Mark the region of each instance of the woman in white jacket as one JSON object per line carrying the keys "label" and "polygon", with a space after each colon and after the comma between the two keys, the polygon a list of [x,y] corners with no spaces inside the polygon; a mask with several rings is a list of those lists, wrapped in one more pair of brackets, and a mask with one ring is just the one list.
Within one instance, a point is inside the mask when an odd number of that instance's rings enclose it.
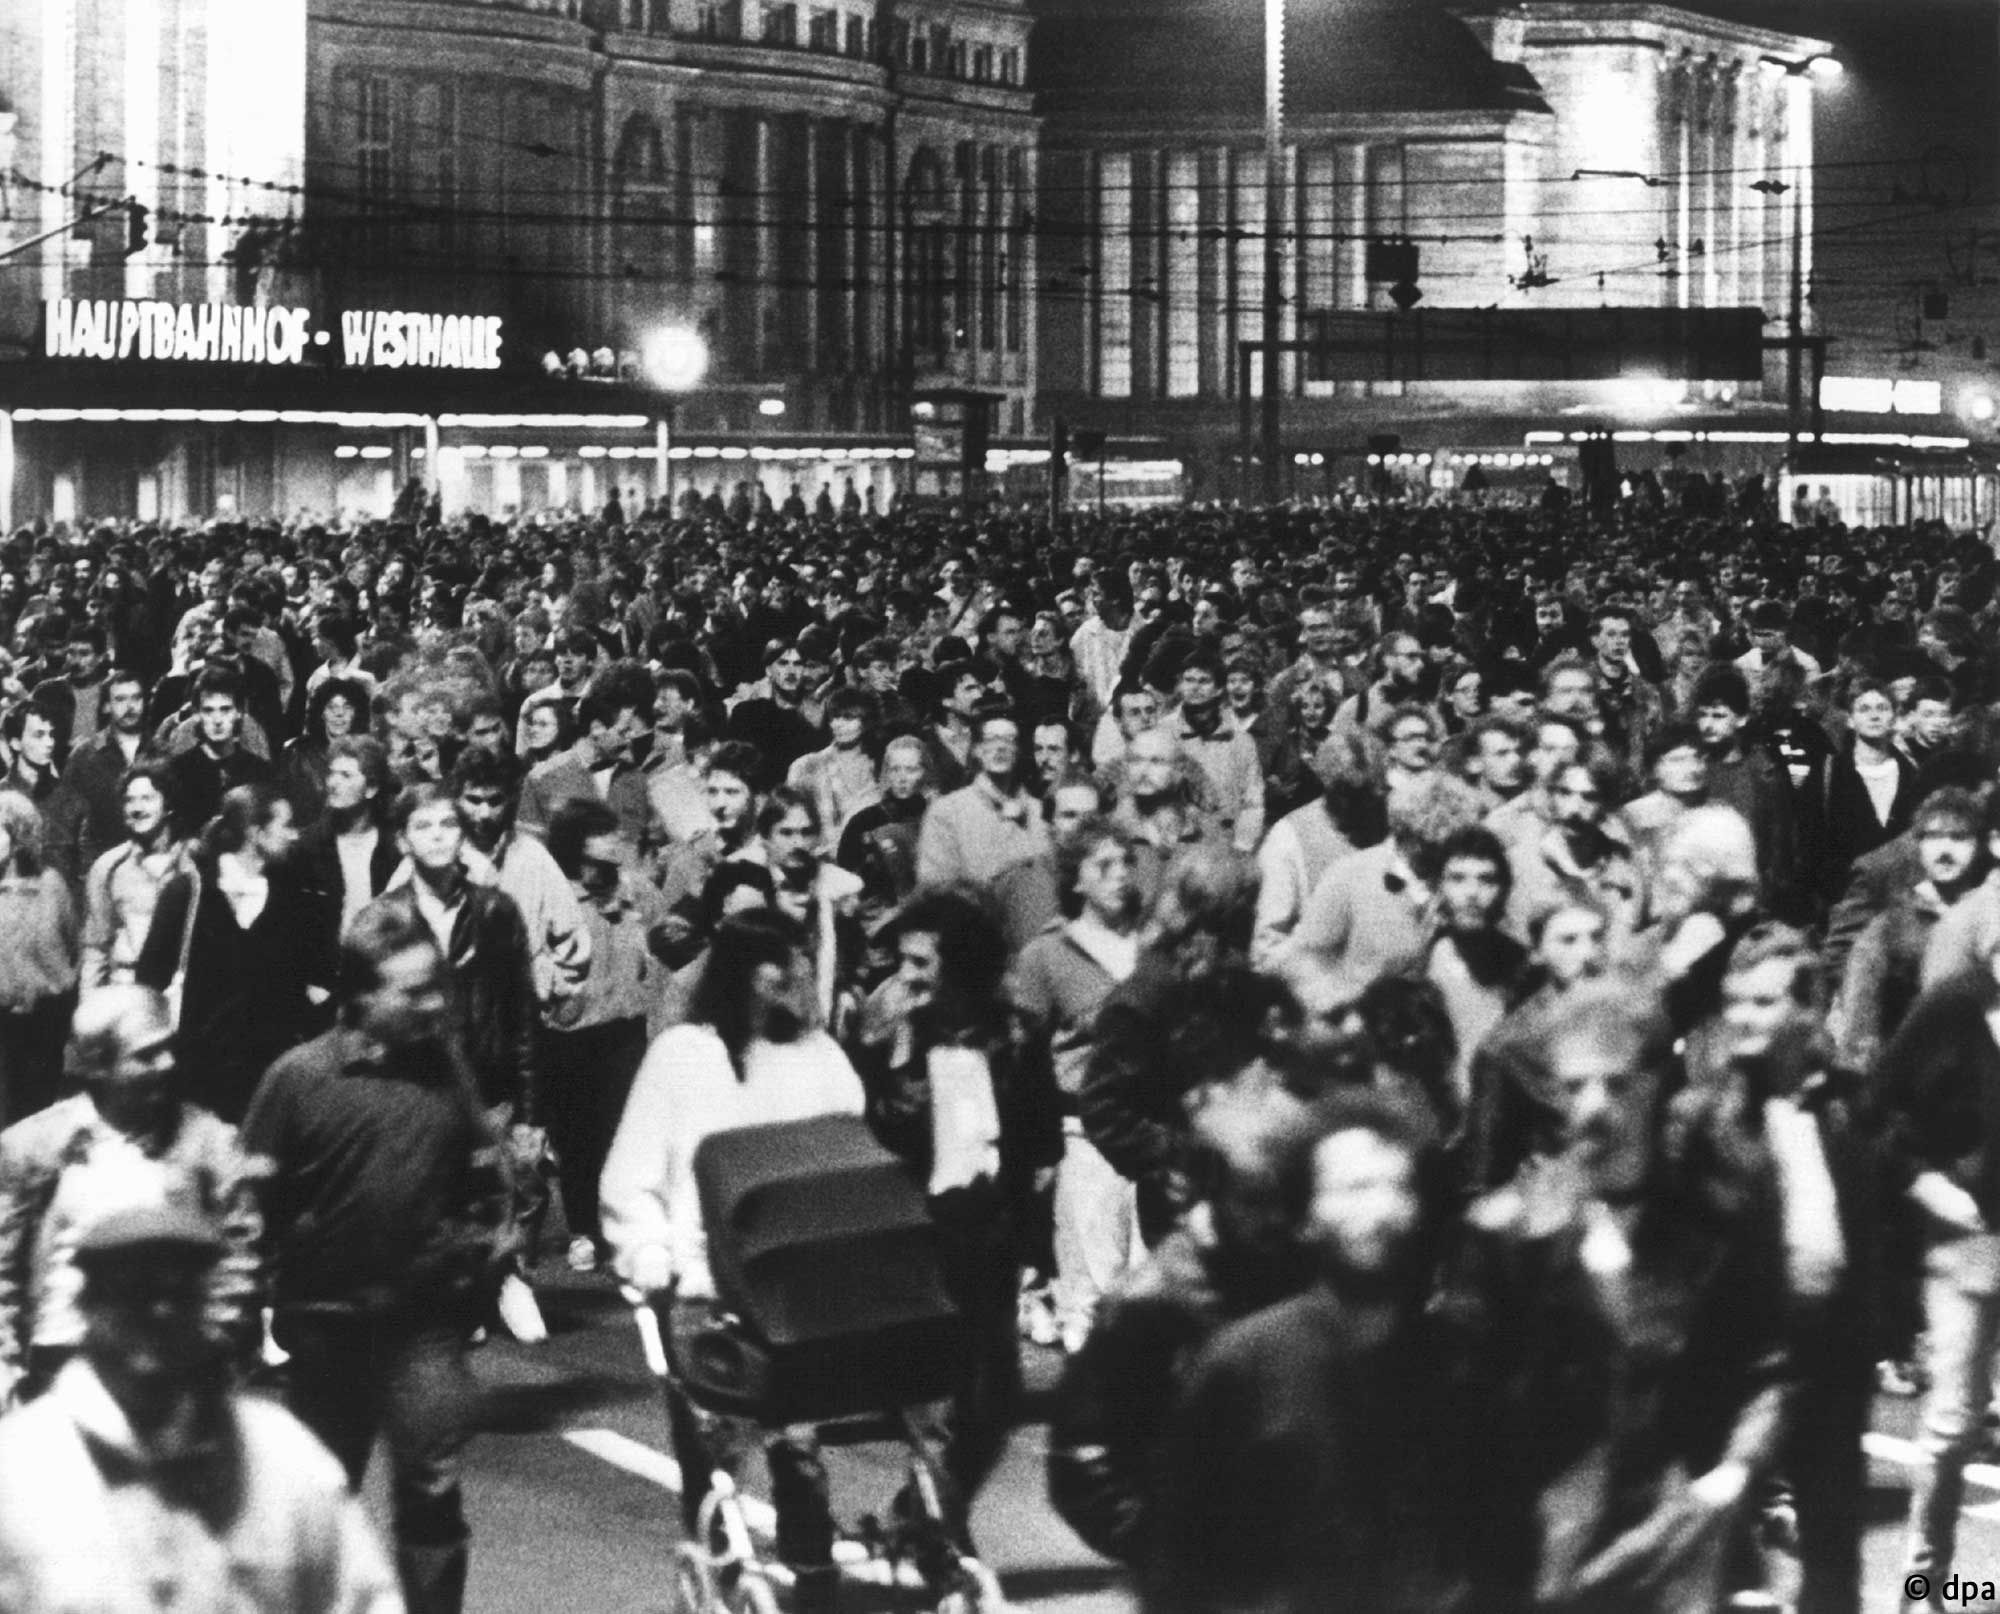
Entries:
{"label": "woman in white jacket", "polygon": [[[816,1027],[814,977],[796,927],[773,912],[754,911],[730,915],[718,928],[684,1022],[653,1042],[636,1078],[601,1178],[601,1223],[620,1279],[652,1297],[673,1290],[678,1303],[699,1303],[714,1297],[692,1160],[704,1137],[740,1127],[864,1112],[863,1087],[839,1045]],[[771,1442],[768,1451],[779,1520],[778,1553],[799,1572],[797,1607],[802,1614],[831,1609],[837,1572],[832,1563],[833,1527],[815,1430],[794,1425]],[[685,1482],[682,1503],[692,1536],[706,1487],[696,1478],[735,1464],[753,1431],[746,1422],[703,1412],[670,1387],[668,1409]]]}

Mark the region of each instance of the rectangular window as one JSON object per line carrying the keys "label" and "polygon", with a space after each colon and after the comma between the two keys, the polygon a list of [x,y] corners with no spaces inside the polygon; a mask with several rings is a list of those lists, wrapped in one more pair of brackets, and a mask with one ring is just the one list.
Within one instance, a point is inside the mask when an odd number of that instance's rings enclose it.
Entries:
{"label": "rectangular window", "polygon": [[837,54],[840,48],[840,16],[835,10],[815,10],[809,19],[809,45],[813,50]]}
{"label": "rectangular window", "polygon": [[906,60],[908,71],[922,73],[929,71],[929,44],[925,35],[912,29],[906,37]]}
{"label": "rectangular window", "polygon": [[1006,49],[999,54],[999,80],[1003,85],[1018,85],[1020,81],[1020,50],[1016,47]]}
{"label": "rectangular window", "polygon": [[1007,240],[1009,244],[1003,271],[1005,286],[1005,347],[1009,354],[1020,354],[1025,346],[1024,313],[1025,307],[1024,264],[1032,260],[1027,213],[1031,200],[1026,180],[1024,154],[1020,148],[1011,148],[1007,155]]}
{"label": "rectangular window", "polygon": [[1117,153],[1100,157],[1098,180],[1098,271],[1094,281],[1099,313],[1098,368],[1098,394],[1104,397],[1130,397],[1133,383],[1132,274],[1132,160],[1128,154]]}
{"label": "rectangular window", "polygon": [[[1241,342],[1262,340],[1264,219],[1264,159],[1261,153],[1237,153],[1233,160],[1234,179],[1233,200],[1236,233],[1230,247],[1234,257],[1234,304],[1236,312],[1236,327],[1231,346],[1231,362],[1234,366]],[[1262,357],[1253,354],[1248,358],[1250,390],[1254,396],[1261,396]]]}
{"label": "rectangular window", "polygon": [[981,150],[979,162],[979,181],[984,214],[981,235],[979,345],[982,351],[993,352],[998,348],[1001,323],[1001,292],[1005,246],[1005,213],[1001,184],[1002,171],[998,152],[992,146]]}
{"label": "rectangular window", "polygon": [[931,72],[950,76],[954,70],[952,58],[953,48],[948,27],[934,25],[929,30],[929,59]]}
{"label": "rectangular window", "polygon": [[412,97],[412,197],[427,210],[435,210],[427,231],[442,250],[456,245],[456,216],[459,203],[457,97],[453,86],[437,83],[416,85]]}
{"label": "rectangular window", "polygon": [[732,40],[740,38],[742,33],[742,13],[740,0],[703,0],[696,11],[696,31],[699,37],[720,40]]}
{"label": "rectangular window", "polygon": [[356,83],[357,120],[354,135],[355,164],[358,191],[367,198],[387,198],[393,193],[392,86],[387,76],[370,74],[359,77]]}
{"label": "rectangular window", "polygon": [[761,43],[771,46],[786,47],[796,46],[798,39],[798,13],[796,4],[767,5],[763,11]]}
{"label": "rectangular window", "polygon": [[1198,157],[1192,152],[1169,153],[1165,165],[1164,215],[1167,223],[1163,295],[1166,332],[1166,390],[1169,397],[1194,397],[1200,390],[1199,296],[1200,282],[1199,234],[1201,194]]}
{"label": "rectangular window", "polygon": [[854,58],[866,58],[869,54],[867,39],[869,25],[864,18],[850,16],[845,22],[845,54]]}
{"label": "rectangular window", "polygon": [[991,46],[980,46],[975,48],[972,54],[972,77],[975,82],[989,82],[993,79],[994,53]]}

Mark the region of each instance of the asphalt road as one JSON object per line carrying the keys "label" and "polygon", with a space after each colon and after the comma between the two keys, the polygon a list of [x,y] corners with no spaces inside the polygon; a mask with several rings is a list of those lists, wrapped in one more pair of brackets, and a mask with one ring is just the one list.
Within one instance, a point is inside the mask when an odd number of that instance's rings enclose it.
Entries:
{"label": "asphalt road", "polygon": [[[468,1450],[465,1485],[473,1536],[470,1614],[661,1614],[669,1608],[668,1572],[679,1531],[676,1464],[631,1318],[608,1279],[573,1277],[556,1262],[536,1274],[551,1340],[532,1348],[499,1336],[476,1353],[476,1368],[486,1394],[481,1431]],[[1127,1614],[1135,1607],[1112,1567],[1086,1549],[1046,1505],[1042,1473],[1047,1434],[1042,1410],[1059,1365],[1054,1353],[1028,1348],[1029,1417],[975,1511],[975,1535],[1015,1605],[1049,1614]],[[1900,1537],[1917,1417],[1916,1402],[1879,1400],[1869,1444],[1872,1480],[1865,1557],[1866,1614],[1896,1614],[1901,1592]],[[884,1508],[903,1478],[897,1447],[866,1445],[831,1451],[835,1510],[844,1522]],[[1971,1469],[1958,1568],[1963,1576],[2000,1582],[2000,1459]],[[843,1601],[843,1614],[892,1607],[888,1593],[857,1585]],[[1948,1604],[1954,1610],[2000,1611],[2000,1597],[1981,1596]],[[383,1487],[377,1471],[368,1485],[372,1504],[382,1518]],[[764,1490],[760,1464],[745,1477],[752,1494]]]}

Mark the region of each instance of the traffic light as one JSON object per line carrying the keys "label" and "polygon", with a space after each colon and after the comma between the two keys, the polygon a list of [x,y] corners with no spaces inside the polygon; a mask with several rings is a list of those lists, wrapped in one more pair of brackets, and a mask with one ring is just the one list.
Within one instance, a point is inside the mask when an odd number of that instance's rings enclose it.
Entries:
{"label": "traffic light", "polygon": [[1060,476],[1067,471],[1070,442],[1067,423],[1061,416],[1053,418],[1050,434],[1050,463],[1052,474]]}
{"label": "traffic light", "polygon": [[145,250],[150,241],[149,227],[150,211],[146,206],[135,201],[127,202],[128,228],[124,256],[130,258]]}

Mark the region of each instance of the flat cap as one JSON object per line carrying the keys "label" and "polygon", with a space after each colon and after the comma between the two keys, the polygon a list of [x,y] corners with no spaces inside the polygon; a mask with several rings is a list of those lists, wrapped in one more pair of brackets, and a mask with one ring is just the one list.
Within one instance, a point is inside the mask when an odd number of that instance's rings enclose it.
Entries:
{"label": "flat cap", "polygon": [[158,1199],[122,1206],[103,1215],[88,1225],[75,1246],[75,1260],[82,1265],[146,1251],[181,1252],[217,1260],[226,1246],[211,1220],[196,1209],[170,1199]]}

